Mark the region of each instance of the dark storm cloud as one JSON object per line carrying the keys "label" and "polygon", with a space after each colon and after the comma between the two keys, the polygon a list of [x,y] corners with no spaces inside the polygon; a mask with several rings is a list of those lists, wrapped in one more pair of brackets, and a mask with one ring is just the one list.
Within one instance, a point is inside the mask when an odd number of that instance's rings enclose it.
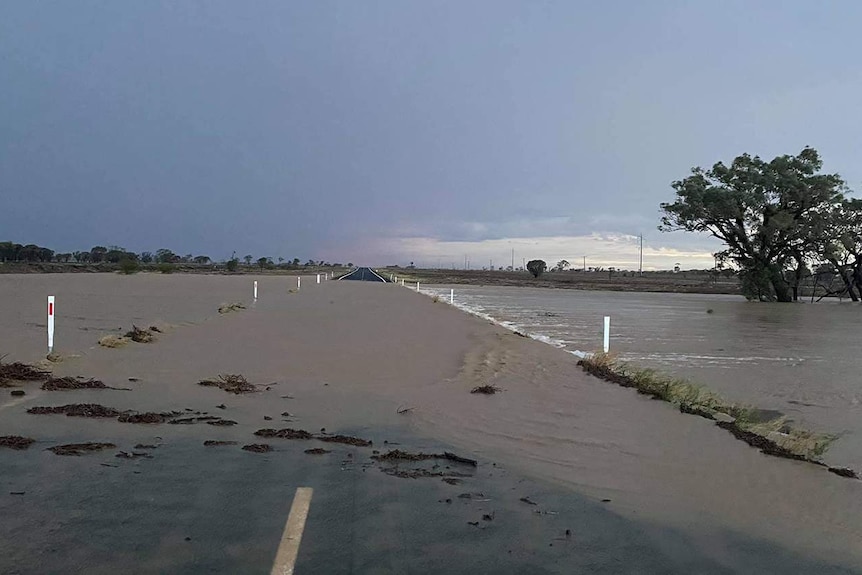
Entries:
{"label": "dark storm cloud", "polygon": [[862,181],[858,163],[862,115],[856,114],[862,85],[854,58],[862,46],[855,28],[861,9],[851,2],[818,7],[801,2],[751,3],[738,0],[718,4],[530,2],[7,2],[0,20],[0,238],[70,249],[111,243],[137,250],[165,247],[222,258],[232,253],[371,261],[398,256],[399,238],[478,242],[530,237],[648,234],[657,244],[703,252],[704,240],[657,234],[658,203],[671,199],[670,181],[686,176],[688,169],[748,151],[768,157],[814,145],[825,155],[827,169],[843,173],[856,188]]}

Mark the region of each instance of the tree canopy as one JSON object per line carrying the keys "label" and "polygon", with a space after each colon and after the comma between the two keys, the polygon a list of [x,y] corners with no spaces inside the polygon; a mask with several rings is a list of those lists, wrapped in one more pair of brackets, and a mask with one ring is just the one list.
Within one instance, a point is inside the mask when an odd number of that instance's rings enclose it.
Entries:
{"label": "tree canopy", "polygon": [[[723,242],[727,249],[716,254],[720,259],[732,261],[738,269],[744,294],[751,299],[788,302],[797,296],[796,288],[810,263],[827,260],[827,252],[841,253],[839,258],[860,260],[845,245],[855,243],[849,240],[860,236],[858,201],[845,200],[846,186],[839,174],[821,174],[822,162],[816,150],[807,146],[796,156],[784,155],[767,162],[756,156],[740,155],[728,166],[719,161],[711,169],[693,168],[691,175],[672,184],[677,196],[674,203],[661,203],[663,214],[660,231],[682,230],[710,234]],[[843,236],[849,241],[835,242]]]}
{"label": "tree canopy", "polygon": [[534,278],[538,278],[547,268],[546,262],[542,260],[537,259],[535,260],[530,260],[526,265],[527,270],[532,274]]}

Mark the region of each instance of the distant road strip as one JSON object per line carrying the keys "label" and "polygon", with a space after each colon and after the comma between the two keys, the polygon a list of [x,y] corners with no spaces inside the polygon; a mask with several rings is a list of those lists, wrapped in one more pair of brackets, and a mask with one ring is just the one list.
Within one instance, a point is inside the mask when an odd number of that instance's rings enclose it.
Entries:
{"label": "distant road strip", "polygon": [[359,278],[367,281],[374,281],[376,280],[365,280],[366,275],[366,271],[367,272],[374,275],[373,276],[379,279],[383,283],[389,283],[387,280],[378,274],[372,269],[367,267],[360,267],[351,272],[336,279],[341,280],[348,279],[352,276],[356,274],[360,274]]}
{"label": "distant road strip", "polygon": [[313,489],[308,487],[301,487],[297,489],[285,527],[272,570],[270,575],[293,575],[296,561],[307,517],[309,512]]}

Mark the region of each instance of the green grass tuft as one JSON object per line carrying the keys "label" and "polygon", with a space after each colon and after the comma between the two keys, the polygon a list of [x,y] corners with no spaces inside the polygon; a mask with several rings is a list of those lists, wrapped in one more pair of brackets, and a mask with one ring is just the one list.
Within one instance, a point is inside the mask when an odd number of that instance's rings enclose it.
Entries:
{"label": "green grass tuft", "polygon": [[596,353],[578,363],[589,373],[625,387],[632,387],[639,392],[675,405],[682,411],[713,419],[721,418],[720,413],[733,419],[732,425],[741,430],[757,435],[800,458],[817,463],[836,439],[836,435],[815,433],[809,430],[793,427],[787,417],[772,411],[763,410],[749,405],[729,402],[714,392],[684,379],[672,377],[650,368],[638,368],[618,361],[614,355],[606,353]]}

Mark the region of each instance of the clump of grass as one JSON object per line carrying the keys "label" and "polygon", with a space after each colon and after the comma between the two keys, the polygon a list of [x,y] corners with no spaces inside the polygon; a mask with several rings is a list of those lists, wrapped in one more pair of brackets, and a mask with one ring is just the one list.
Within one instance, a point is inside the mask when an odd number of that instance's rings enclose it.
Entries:
{"label": "clump of grass", "polygon": [[469,392],[472,394],[483,394],[492,395],[498,392],[502,391],[502,389],[496,386],[489,384],[475,387]]}
{"label": "clump of grass", "polygon": [[682,412],[699,415],[711,419],[721,419],[718,424],[742,440],[770,454],[818,463],[837,436],[817,433],[812,431],[793,427],[785,416],[748,405],[729,402],[716,393],[684,379],[671,377],[652,369],[636,368],[618,361],[612,354],[596,353],[578,363],[584,370],[593,375],[677,406]]}
{"label": "clump of grass", "polygon": [[235,302],[233,303],[228,303],[222,304],[218,309],[219,314],[224,314],[232,312],[246,309],[246,306],[241,303]]}
{"label": "clump of grass", "polygon": [[440,296],[438,295],[434,295],[432,298],[432,302],[434,303],[438,303],[440,300]]}
{"label": "clump of grass", "polygon": [[114,335],[108,335],[99,339],[98,344],[103,347],[110,348],[117,348],[122,347],[128,344],[130,340],[126,337]]}
{"label": "clump of grass", "polygon": [[199,385],[217,387],[229,393],[239,394],[256,392],[258,387],[248,382],[244,376],[236,374],[221,374],[215,379],[203,380],[198,382]]}

